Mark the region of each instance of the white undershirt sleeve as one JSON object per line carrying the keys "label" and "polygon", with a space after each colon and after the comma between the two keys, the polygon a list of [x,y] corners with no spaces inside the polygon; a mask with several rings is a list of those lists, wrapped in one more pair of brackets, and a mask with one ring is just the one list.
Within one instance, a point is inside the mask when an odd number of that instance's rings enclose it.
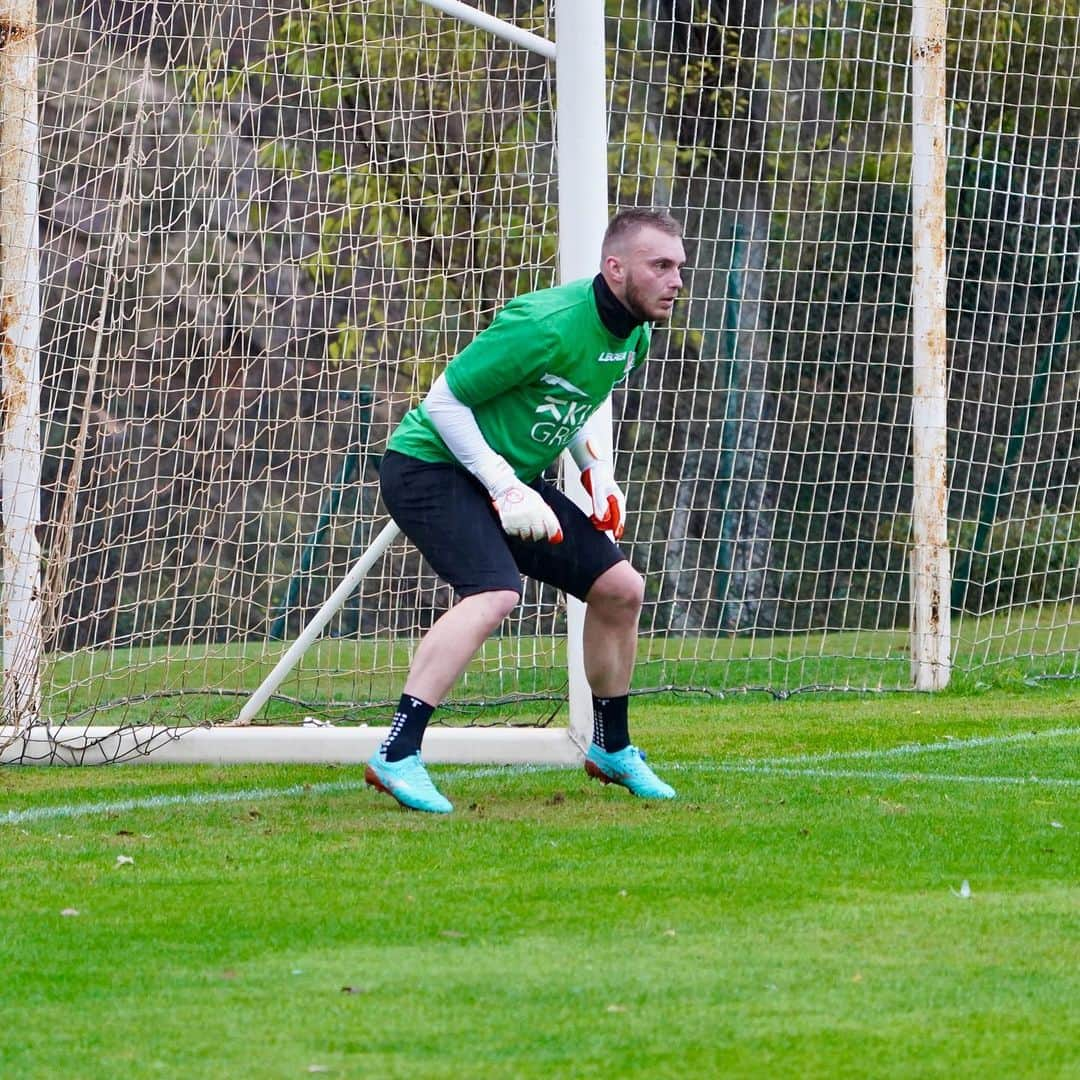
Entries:
{"label": "white undershirt sleeve", "polygon": [[596,464],[600,459],[583,428],[574,438],[567,448],[579,471],[583,472]]}
{"label": "white undershirt sleeve", "polygon": [[456,398],[450,389],[444,375],[440,375],[432,386],[424,402],[428,416],[439,435],[456,459],[491,491],[507,480],[506,473],[514,473],[508,462],[491,448],[484,438],[471,409]]}

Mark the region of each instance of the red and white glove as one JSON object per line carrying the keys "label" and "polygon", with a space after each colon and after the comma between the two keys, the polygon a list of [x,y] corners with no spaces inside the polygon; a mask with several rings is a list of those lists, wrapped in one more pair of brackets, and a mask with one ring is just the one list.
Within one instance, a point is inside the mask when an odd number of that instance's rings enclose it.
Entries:
{"label": "red and white glove", "polygon": [[610,532],[616,541],[620,540],[624,531],[626,515],[626,502],[624,493],[615,482],[610,462],[598,457],[587,439],[571,445],[570,451],[581,473],[581,482],[592,501],[591,521],[599,530]]}
{"label": "red and white glove", "polygon": [[508,464],[504,460],[500,469],[484,478],[503,529],[510,536],[529,541],[547,540],[555,545],[564,539],[560,524],[553,510],[538,492],[519,479]]}

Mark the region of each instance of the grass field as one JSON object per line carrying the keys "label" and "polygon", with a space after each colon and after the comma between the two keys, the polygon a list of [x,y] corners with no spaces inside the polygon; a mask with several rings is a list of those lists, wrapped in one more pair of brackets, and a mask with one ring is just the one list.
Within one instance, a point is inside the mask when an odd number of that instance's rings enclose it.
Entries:
{"label": "grass field", "polygon": [[5,1078],[270,1078],[303,1076],[455,1078],[578,1077],[1076,1077],[1080,1069],[1080,686],[1064,682],[1025,690],[919,696],[635,700],[634,730],[656,768],[680,790],[675,803],[652,806],[590,781],[577,771],[443,768],[432,771],[458,809],[445,820],[408,813],[361,785],[359,768],[123,766],[90,770],[0,770],[0,834],[4,847],[0,1075]]}

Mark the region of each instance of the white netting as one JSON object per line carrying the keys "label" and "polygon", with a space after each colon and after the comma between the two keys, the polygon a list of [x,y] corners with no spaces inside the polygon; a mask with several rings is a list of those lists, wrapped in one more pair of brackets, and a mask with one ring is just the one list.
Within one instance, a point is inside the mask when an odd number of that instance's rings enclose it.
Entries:
{"label": "white netting", "polygon": [[[249,687],[364,547],[378,518],[376,467],[389,430],[448,360],[513,293],[551,284],[556,247],[548,63],[415,3],[363,3],[301,8],[110,6],[54,14],[45,33],[44,171],[47,390],[50,448],[46,512],[53,529],[48,594],[55,608],[51,673],[53,715],[152,693],[155,715],[234,714],[236,701],[208,705],[198,694]],[[407,644],[450,598],[401,544],[338,622],[338,640],[316,649],[293,696],[346,708],[387,700],[407,658]],[[564,686],[549,644],[558,598],[531,594],[515,623],[529,640],[524,675],[493,652],[483,692],[503,695]]]}
{"label": "white netting", "polygon": [[[667,656],[642,683],[761,687],[787,693],[811,686],[909,687],[909,556],[911,536],[911,7],[893,3],[762,5],[740,25],[728,5],[653,4],[643,20],[641,4],[622,4],[612,101],[616,175],[628,197],[658,198],[686,220],[694,266],[690,301],[637,392],[622,397],[620,438],[638,507],[638,558],[654,588],[649,627]],[[947,41],[949,140],[948,176],[949,528],[957,577],[953,590],[955,678],[974,680],[1077,673],[1078,481],[1076,284],[1080,270],[1075,189],[1080,158],[1080,112],[1076,98],[1080,10],[1030,4],[950,6]]]}
{"label": "white netting", "polygon": [[[410,0],[340,0],[297,7],[100,0],[84,7],[55,0],[41,12],[47,662],[45,712],[51,720],[204,720],[231,716],[381,524],[375,469],[390,429],[452,356],[511,295],[554,283],[557,239],[552,64]],[[689,294],[642,376],[615,397],[619,475],[630,478],[629,552],[650,583],[636,687],[744,688],[909,687],[911,228],[910,5],[894,3],[703,4],[610,0],[608,10],[611,205],[669,206],[686,224]],[[1077,674],[1080,541],[1077,340],[1078,12],[1047,3],[952,6],[949,23],[950,533],[954,546],[957,674]],[[278,721],[312,711],[351,716],[396,697],[415,639],[451,598],[401,542],[367,581],[267,714]],[[541,697],[514,716],[548,718],[566,690],[561,598],[536,589],[454,695],[482,723],[481,702]],[[544,4],[489,0],[476,6],[551,39],[555,23]]]}

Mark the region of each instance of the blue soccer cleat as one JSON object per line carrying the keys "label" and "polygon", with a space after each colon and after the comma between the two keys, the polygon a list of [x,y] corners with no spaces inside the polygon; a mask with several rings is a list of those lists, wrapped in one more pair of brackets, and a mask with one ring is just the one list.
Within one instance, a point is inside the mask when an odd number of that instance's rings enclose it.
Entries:
{"label": "blue soccer cleat", "polygon": [[419,752],[395,762],[388,762],[380,750],[369,759],[365,769],[365,779],[366,783],[395,798],[401,805],[413,810],[441,814],[450,813],[454,807],[434,786],[421,760]]}
{"label": "blue soccer cleat", "polygon": [[676,797],[676,792],[671,786],[658,778],[644,760],[644,754],[631,744],[617,752],[607,752],[594,744],[589,747],[585,762],[585,769],[588,774],[606,784],[613,783],[624,787],[637,797],[649,799],[671,799]]}

